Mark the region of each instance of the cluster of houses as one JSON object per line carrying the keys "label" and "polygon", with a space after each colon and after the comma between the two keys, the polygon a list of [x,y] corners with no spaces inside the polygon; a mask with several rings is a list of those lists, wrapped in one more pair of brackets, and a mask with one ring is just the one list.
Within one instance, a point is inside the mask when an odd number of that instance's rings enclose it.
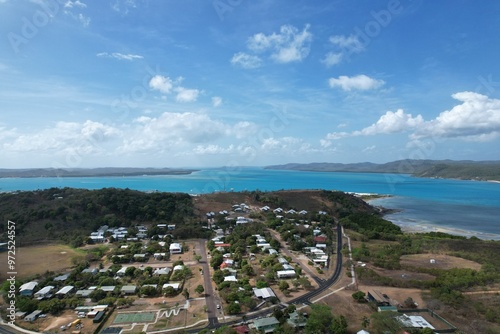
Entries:
{"label": "cluster of houses", "polygon": [[[107,225],[103,225],[89,235],[89,239],[96,243],[101,243],[108,242],[111,238],[116,241],[126,240],[127,241],[136,241],[148,238],[147,232],[148,228],[142,225],[136,226],[136,231],[133,235],[129,235],[129,229],[122,227],[111,228]],[[157,227],[167,232],[175,230],[176,224],[157,224]],[[165,238],[166,234],[164,235],[158,235],[159,238]]]}

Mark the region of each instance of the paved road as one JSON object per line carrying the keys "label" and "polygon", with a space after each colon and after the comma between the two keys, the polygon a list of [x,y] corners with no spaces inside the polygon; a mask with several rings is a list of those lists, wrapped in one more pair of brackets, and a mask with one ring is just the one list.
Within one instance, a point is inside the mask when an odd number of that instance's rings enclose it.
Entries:
{"label": "paved road", "polygon": [[216,303],[213,289],[211,281],[211,278],[209,266],[209,262],[207,257],[206,240],[198,240],[199,249],[199,253],[202,258],[200,262],[203,268],[203,272],[205,289],[205,298],[207,307],[208,315],[208,328],[214,328],[219,326],[219,322],[217,316],[218,311],[216,307]]}
{"label": "paved road", "polygon": [[304,295],[290,301],[288,303],[304,303],[309,304],[311,299],[316,296],[320,294],[326,290],[332,285],[340,278],[342,271],[342,259],[343,261],[342,252],[342,227],[339,225],[337,225],[337,256],[335,268],[333,275],[328,279],[321,283],[319,288]]}

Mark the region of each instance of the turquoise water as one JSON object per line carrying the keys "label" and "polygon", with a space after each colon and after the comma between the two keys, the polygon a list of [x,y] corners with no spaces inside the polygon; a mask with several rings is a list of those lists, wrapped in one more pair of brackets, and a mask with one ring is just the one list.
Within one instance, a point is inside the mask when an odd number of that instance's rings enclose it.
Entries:
{"label": "turquoise water", "polygon": [[425,230],[442,229],[452,233],[472,235],[488,239],[500,239],[500,183],[436,179],[415,178],[408,175],[368,173],[328,173],[266,170],[261,168],[220,168],[218,169],[206,169],[187,175],[120,177],[52,178],[14,178],[0,179],[0,191],[33,190],[54,187],[69,187],[91,189],[97,189],[106,187],[125,188],[148,191],[184,192],[194,194],[210,193],[216,191],[270,190],[293,189],[322,189],[352,192],[386,194],[394,197],[372,201],[372,204],[400,210],[396,213],[388,215],[386,218],[408,229]]}

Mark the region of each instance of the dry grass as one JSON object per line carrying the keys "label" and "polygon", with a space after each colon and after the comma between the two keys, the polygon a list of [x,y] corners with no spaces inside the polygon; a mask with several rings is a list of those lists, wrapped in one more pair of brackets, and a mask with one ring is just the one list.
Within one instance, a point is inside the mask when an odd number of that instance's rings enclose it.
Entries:
{"label": "dry grass", "polygon": [[[18,247],[16,250],[16,263],[17,279],[25,279],[38,274],[42,274],[47,271],[60,272],[67,270],[72,267],[72,259],[75,258],[83,259],[85,254],[65,245],[56,244],[54,245],[43,245],[28,247]],[[0,253],[0,281],[1,281],[7,278],[3,276],[7,271],[7,252],[4,253]]]}
{"label": "dry grass", "polygon": [[[448,255],[440,254],[415,254],[411,255],[406,255],[402,256],[400,262],[403,267],[428,268],[448,269],[457,268],[468,268],[479,271],[481,268],[481,264],[468,260],[461,258]],[[431,258],[435,260],[435,263],[430,263]]]}

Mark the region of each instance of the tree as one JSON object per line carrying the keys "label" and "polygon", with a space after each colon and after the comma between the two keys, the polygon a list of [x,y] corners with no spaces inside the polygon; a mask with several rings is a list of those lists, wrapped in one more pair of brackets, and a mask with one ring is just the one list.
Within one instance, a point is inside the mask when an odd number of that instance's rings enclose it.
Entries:
{"label": "tree", "polygon": [[210,262],[211,267],[215,270],[219,269],[219,268],[223,261],[223,255],[219,253],[218,253],[213,256],[211,261]]}
{"label": "tree", "polygon": [[292,284],[294,287],[296,291],[298,288],[301,284],[299,280],[298,279],[294,279],[293,281],[292,279]]}
{"label": "tree", "polygon": [[285,294],[287,294],[289,287],[290,287],[287,281],[282,280],[282,281],[279,282],[279,287],[280,291],[281,291]]}
{"label": "tree", "polygon": [[239,303],[233,302],[227,308],[228,313],[232,315],[235,314],[239,314],[241,311],[241,307]]}
{"label": "tree", "polygon": [[188,292],[187,288],[185,288],[182,293],[182,295],[187,299],[185,300],[189,299],[189,290]]}
{"label": "tree", "polygon": [[366,300],[365,298],[366,294],[362,291],[357,291],[352,294],[353,299],[357,301],[358,303],[365,302]]}
{"label": "tree", "polygon": [[368,317],[364,316],[363,316],[361,325],[362,325],[363,328],[367,328],[370,324],[370,319]]}
{"label": "tree", "polygon": [[201,261],[202,257],[201,255],[195,255],[194,257],[197,262],[199,263]]}
{"label": "tree", "polygon": [[146,297],[152,297],[157,296],[158,292],[158,291],[155,287],[151,286],[142,286],[140,290],[140,295],[142,295]]}
{"label": "tree", "polygon": [[202,295],[204,291],[204,289],[203,285],[199,284],[201,285],[199,285],[195,288],[195,292],[199,294],[200,295]]}
{"label": "tree", "polygon": [[327,305],[321,304],[311,304],[311,312],[305,326],[305,333],[307,334],[326,333],[330,331],[330,326],[333,321],[333,316],[331,308]]}
{"label": "tree", "polygon": [[340,315],[340,316],[334,318],[330,328],[331,328],[331,330],[332,334],[346,334],[348,325],[346,320],[344,316]]}

